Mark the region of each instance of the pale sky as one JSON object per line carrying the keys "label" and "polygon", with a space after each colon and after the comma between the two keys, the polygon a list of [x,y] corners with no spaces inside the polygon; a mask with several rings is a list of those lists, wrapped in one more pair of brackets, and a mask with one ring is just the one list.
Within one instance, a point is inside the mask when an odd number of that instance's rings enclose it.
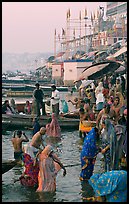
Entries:
{"label": "pale sky", "polygon": [[98,6],[104,6],[106,12],[106,2],[2,2],[2,52],[18,53],[31,52],[29,53],[40,52],[54,52],[54,33],[56,28],[57,35],[62,33],[62,28],[66,29],[66,14],[69,8],[71,11],[71,18],[79,18],[79,11],[83,12],[86,7],[88,11],[88,17],[91,17],[91,12],[97,11]]}

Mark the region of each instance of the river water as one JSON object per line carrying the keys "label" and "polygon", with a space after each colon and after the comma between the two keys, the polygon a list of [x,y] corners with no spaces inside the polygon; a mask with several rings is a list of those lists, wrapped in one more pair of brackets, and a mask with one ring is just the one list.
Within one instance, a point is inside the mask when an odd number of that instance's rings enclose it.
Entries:
{"label": "river water", "polygon": [[[36,193],[34,188],[27,188],[23,186],[18,182],[14,183],[14,180],[18,179],[22,173],[23,167],[19,166],[15,166],[15,167],[4,174],[2,174],[2,201],[5,202],[83,202],[82,197],[84,196],[88,197],[94,194],[92,190],[90,185],[86,182],[80,183],[79,177],[81,169],[80,160],[80,153],[83,142],[79,137],[79,131],[71,131],[67,130],[62,132],[61,139],[60,141],[52,141],[52,145],[53,145],[57,154],[64,165],[67,166],[66,169],[67,173],[65,177],[63,177],[63,170],[59,171],[56,182],[57,183],[56,192],[54,193]],[[6,131],[2,133],[2,159],[5,160],[13,159],[13,147],[11,143],[11,139],[12,137],[13,131]],[[97,173],[103,171],[101,159],[102,155],[98,154],[95,166],[94,173]],[[68,93],[60,93],[61,99],[68,101],[69,99],[73,100],[79,94],[76,92],[72,94]],[[32,131],[25,131],[27,136],[31,141],[32,135]],[[70,112],[75,110],[74,106],[70,103],[68,103],[69,108]],[[15,98],[16,102],[21,102],[27,100],[24,98]],[[72,164],[74,166],[68,166]]]}
{"label": "river water", "polygon": [[[23,167],[19,166],[15,166],[15,167],[4,174],[2,174],[2,202],[83,202],[82,197],[84,196],[88,197],[93,196],[94,192],[92,190],[91,186],[86,182],[81,183],[79,177],[81,169],[80,160],[80,147],[82,147],[83,141],[79,136],[79,131],[63,131],[61,136],[61,140],[55,141],[54,139],[52,142],[54,148],[59,157],[62,162],[66,167],[67,174],[63,178],[63,170],[59,171],[56,182],[57,183],[56,192],[54,193],[36,193],[35,190],[37,189],[22,186],[19,182],[14,183],[14,180],[19,178],[23,171]],[[2,133],[2,159],[4,160],[13,159],[13,148],[11,142],[13,131],[6,131]],[[101,158],[102,156],[99,152],[96,162],[95,166],[94,173],[98,173],[103,171],[102,163]],[[27,136],[31,141],[32,135],[32,131],[25,131]],[[72,166],[67,166],[69,165],[74,165]]]}

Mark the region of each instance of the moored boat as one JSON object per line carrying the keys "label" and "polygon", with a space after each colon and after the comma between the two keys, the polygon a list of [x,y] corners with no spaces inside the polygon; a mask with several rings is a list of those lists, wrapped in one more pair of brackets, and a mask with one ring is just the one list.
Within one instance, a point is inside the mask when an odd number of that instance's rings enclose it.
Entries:
{"label": "moored boat", "polygon": [[[33,121],[33,117],[32,115],[28,115],[20,114],[12,115],[2,114],[2,127],[3,131],[5,129],[11,128],[13,129],[22,128],[24,129],[26,127],[32,127]],[[78,129],[79,127],[79,123],[80,119],[71,118],[67,118],[62,116],[59,116],[58,119],[58,121],[60,125],[61,129]],[[48,122],[48,118],[51,116],[40,116],[40,118],[39,122],[41,126],[45,126]]]}
{"label": "moored boat", "polygon": [[17,163],[17,161],[15,160],[9,160],[7,161],[2,161],[2,174],[6,173],[8,171],[14,167]]}

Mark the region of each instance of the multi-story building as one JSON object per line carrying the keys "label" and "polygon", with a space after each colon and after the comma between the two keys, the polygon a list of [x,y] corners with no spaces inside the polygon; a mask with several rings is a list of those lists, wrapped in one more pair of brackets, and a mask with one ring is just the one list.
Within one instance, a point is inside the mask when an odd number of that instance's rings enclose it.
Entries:
{"label": "multi-story building", "polygon": [[111,44],[117,42],[118,40],[127,39],[127,2],[107,2],[107,9],[106,13],[107,21],[111,23],[112,22],[113,22],[113,26],[107,29],[107,39],[108,43],[106,44]]}
{"label": "multi-story building", "polygon": [[123,17],[127,18],[127,2],[107,2],[107,10],[106,14],[107,18],[114,20],[116,19],[119,14],[119,17]]}

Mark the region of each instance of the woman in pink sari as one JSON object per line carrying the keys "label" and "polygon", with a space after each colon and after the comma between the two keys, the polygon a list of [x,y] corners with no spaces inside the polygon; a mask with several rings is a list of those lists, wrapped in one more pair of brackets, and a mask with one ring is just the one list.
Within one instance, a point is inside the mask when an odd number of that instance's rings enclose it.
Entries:
{"label": "woman in pink sari", "polygon": [[63,175],[64,176],[66,175],[66,171],[64,166],[63,165],[60,161],[56,154],[53,152],[52,147],[51,145],[47,145],[43,151],[39,155],[39,166],[38,183],[38,190],[37,188],[36,192],[54,192],[56,189],[56,178],[58,171],[62,168],[64,170]]}
{"label": "woman in pink sari", "polygon": [[56,117],[55,113],[52,113],[52,118],[51,122],[46,125],[46,132],[47,136],[56,137],[60,137],[61,135],[61,131],[60,126]]}

